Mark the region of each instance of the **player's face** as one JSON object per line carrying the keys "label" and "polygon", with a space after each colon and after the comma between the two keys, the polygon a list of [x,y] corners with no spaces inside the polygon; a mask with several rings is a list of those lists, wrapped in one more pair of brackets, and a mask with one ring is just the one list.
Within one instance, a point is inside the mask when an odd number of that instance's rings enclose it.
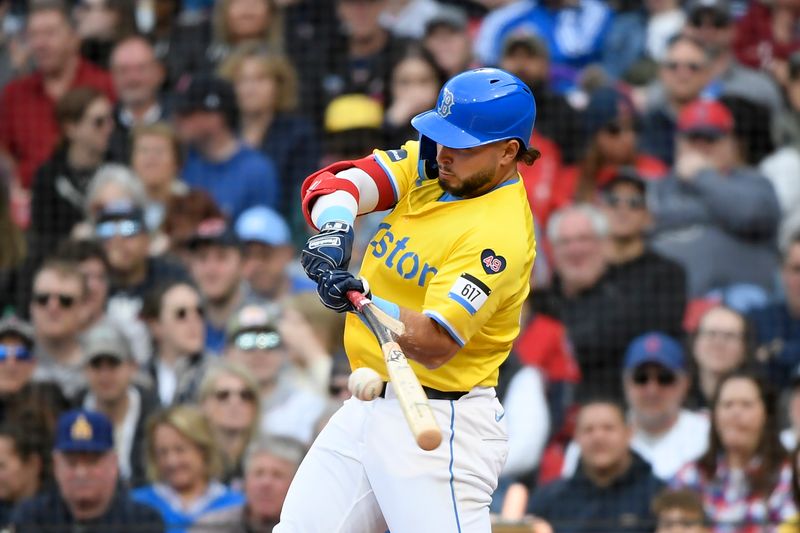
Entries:
{"label": "player's face", "polygon": [[453,149],[437,144],[437,161],[439,169],[438,181],[443,190],[455,196],[463,198],[473,198],[487,192],[497,185],[504,176],[498,176],[498,170],[504,158],[508,158],[505,148],[510,141],[502,141],[472,148],[462,149]]}
{"label": "player's face", "polygon": [[283,503],[296,470],[296,466],[285,460],[262,453],[253,457],[246,472],[244,489],[248,500],[251,512],[255,515],[255,518],[267,520],[277,518],[280,514]]}

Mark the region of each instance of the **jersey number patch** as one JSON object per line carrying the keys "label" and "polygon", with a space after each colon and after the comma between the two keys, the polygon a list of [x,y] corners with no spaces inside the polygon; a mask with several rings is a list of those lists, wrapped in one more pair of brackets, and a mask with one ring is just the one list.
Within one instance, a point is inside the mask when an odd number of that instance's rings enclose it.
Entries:
{"label": "jersey number patch", "polygon": [[479,279],[467,273],[464,273],[459,276],[450,290],[448,296],[454,300],[467,310],[470,315],[474,315],[484,304],[491,293],[491,289]]}
{"label": "jersey number patch", "polygon": [[492,249],[486,249],[482,251],[481,256],[482,267],[487,274],[497,274],[504,270],[506,266],[506,259],[502,256],[496,255]]}

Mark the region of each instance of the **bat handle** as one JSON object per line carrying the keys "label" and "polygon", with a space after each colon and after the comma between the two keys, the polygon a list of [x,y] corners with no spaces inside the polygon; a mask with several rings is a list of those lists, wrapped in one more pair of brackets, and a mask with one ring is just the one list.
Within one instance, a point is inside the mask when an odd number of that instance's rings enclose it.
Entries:
{"label": "bat handle", "polygon": [[360,312],[362,311],[363,307],[371,302],[365,295],[355,290],[351,290],[347,291],[346,295],[350,302],[354,305],[356,309]]}

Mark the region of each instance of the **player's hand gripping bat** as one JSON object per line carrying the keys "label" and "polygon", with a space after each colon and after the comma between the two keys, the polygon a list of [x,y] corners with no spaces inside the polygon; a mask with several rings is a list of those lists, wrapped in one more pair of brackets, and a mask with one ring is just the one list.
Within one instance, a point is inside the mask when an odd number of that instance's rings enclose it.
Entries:
{"label": "player's hand gripping bat", "polygon": [[441,444],[442,433],[436,421],[426,395],[400,346],[392,339],[391,332],[401,336],[405,330],[403,323],[389,316],[372,303],[367,297],[356,291],[348,291],[347,296],[356,309],[361,314],[380,343],[390,380],[394,391],[410,429],[419,447],[427,451],[435,449]]}

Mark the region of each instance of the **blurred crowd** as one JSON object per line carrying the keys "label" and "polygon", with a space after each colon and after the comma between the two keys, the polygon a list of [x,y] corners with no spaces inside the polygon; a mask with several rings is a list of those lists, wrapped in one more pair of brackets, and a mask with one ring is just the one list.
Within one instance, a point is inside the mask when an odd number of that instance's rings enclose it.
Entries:
{"label": "blurred crowd", "polygon": [[[327,163],[364,157],[374,149],[395,149],[418,137],[408,121],[434,105],[442,83],[457,72],[488,64],[516,73],[533,91],[539,108],[531,143],[543,154],[534,166],[520,168],[537,228],[537,257],[519,339],[502,368],[497,392],[506,410],[510,453],[492,505],[498,524],[523,523],[533,531],[800,532],[800,0],[0,0],[0,526],[28,532],[78,523],[101,532],[135,523],[138,531],[272,531],[296,467],[326,419],[348,398],[349,366],[342,345],[343,317],[323,309],[297,262],[297,252],[311,233],[300,211],[302,179]],[[372,238],[382,215],[360,217],[353,265],[376,247]]]}

